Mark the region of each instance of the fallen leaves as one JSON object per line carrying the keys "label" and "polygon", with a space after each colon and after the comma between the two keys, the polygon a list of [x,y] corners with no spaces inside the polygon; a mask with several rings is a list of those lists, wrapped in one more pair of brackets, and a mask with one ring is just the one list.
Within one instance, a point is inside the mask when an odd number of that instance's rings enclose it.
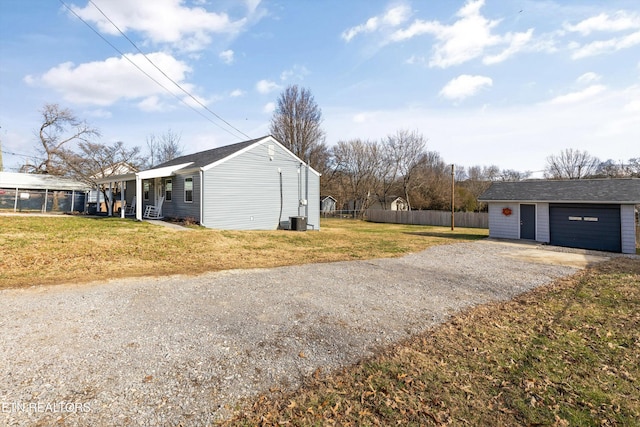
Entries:
{"label": "fallen leaves", "polygon": [[551,425],[561,427],[572,425],[631,425],[640,418],[640,344],[640,260],[616,259],[508,301],[480,306],[452,318],[450,322],[383,351],[378,356],[323,378],[318,371],[313,374],[309,386],[288,395],[278,393],[262,396],[251,412],[239,412],[234,419],[225,421],[222,425],[407,425],[433,425],[456,424],[487,425]]}

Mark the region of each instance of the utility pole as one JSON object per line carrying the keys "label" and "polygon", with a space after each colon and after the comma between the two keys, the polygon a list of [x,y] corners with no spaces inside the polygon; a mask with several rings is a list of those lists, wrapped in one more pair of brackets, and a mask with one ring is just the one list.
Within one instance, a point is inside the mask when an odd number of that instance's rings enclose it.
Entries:
{"label": "utility pole", "polygon": [[454,220],[455,198],[455,168],[453,163],[451,166],[451,230],[453,231],[455,227]]}

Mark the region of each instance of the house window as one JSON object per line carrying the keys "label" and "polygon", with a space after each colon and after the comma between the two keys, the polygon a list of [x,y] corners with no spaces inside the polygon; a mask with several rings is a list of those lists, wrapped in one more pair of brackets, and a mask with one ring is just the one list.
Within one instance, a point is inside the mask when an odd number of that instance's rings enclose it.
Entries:
{"label": "house window", "polygon": [[150,187],[150,183],[149,181],[145,181],[143,184],[143,190],[144,200],[147,201],[149,200]]}
{"label": "house window", "polygon": [[166,179],[165,184],[165,201],[171,201],[172,199],[172,180],[170,179]]}
{"label": "house window", "polygon": [[187,177],[189,178],[185,178],[184,187],[184,192],[185,202],[193,202],[193,177]]}

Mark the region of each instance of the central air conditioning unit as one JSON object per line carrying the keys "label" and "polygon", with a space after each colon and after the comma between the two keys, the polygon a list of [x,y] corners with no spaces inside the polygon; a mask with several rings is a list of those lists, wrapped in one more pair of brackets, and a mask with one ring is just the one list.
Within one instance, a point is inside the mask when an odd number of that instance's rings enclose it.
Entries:
{"label": "central air conditioning unit", "polygon": [[289,218],[290,220],[290,230],[299,231],[306,231],[307,229],[307,218],[303,216],[294,216]]}

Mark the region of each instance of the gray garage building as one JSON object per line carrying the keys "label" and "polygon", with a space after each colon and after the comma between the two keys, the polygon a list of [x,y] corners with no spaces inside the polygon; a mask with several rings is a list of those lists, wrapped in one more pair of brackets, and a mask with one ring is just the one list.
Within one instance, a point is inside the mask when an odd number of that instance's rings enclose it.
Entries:
{"label": "gray garage building", "polygon": [[491,187],[479,197],[480,201],[488,203],[489,211],[489,235],[494,238],[527,239],[559,246],[627,253],[636,253],[637,204],[640,204],[640,179],[636,178],[618,179],[568,180],[547,180],[492,183]]}

